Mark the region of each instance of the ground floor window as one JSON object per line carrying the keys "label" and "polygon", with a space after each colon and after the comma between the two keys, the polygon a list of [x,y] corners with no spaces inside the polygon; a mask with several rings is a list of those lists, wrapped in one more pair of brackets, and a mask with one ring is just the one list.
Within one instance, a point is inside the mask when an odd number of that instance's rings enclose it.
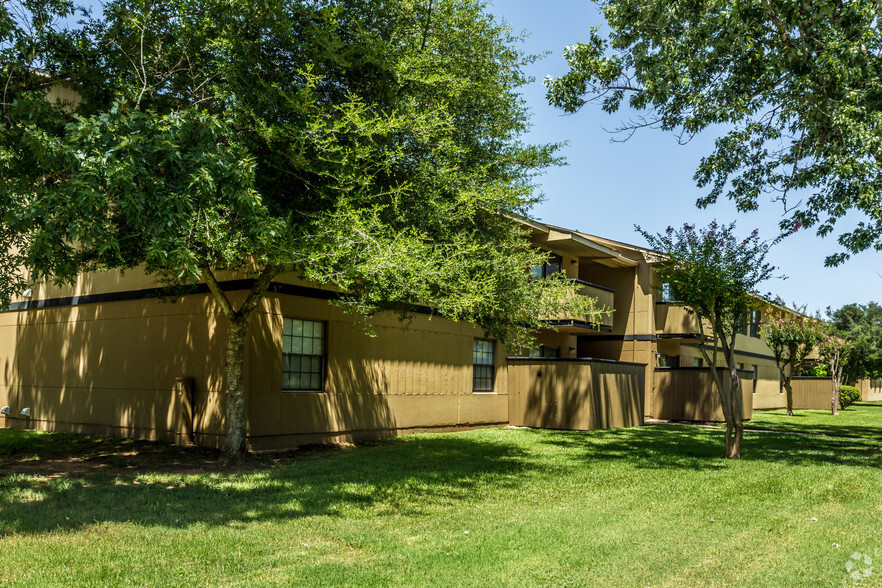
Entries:
{"label": "ground floor window", "polygon": [[479,339],[475,339],[473,345],[473,391],[493,391],[494,387],[495,368],[494,347],[494,342],[489,340]]}
{"label": "ground floor window", "polygon": [[326,331],[325,324],[319,321],[312,321],[290,318],[283,318],[283,365],[282,390],[319,391],[323,389],[325,365]]}

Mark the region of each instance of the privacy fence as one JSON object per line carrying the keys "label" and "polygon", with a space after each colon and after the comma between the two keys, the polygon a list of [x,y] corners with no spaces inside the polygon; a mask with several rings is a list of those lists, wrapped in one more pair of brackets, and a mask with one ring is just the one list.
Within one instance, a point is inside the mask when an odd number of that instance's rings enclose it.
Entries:
{"label": "privacy fence", "polygon": [[584,430],[638,426],[643,424],[646,364],[593,359],[529,358],[508,357],[510,420],[511,425],[556,429]]}

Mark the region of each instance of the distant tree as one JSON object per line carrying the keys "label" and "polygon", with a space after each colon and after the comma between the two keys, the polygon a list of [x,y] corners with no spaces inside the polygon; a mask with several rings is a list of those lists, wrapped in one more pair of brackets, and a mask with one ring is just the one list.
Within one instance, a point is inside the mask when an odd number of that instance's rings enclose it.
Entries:
{"label": "distant tree", "polygon": [[[0,54],[4,96],[0,112],[0,215],[19,244],[14,263],[29,268],[35,277],[67,281],[84,271],[141,266],[162,284],[183,285],[204,281],[229,324],[229,337],[217,343],[225,350],[226,435],[223,458],[233,462],[245,452],[244,349],[249,322],[276,276],[287,272],[339,290],[343,308],[366,315],[389,309],[407,315],[415,302],[454,320],[473,321],[513,348],[526,345],[541,320],[567,307],[590,313],[590,302],[562,280],[531,280],[526,269],[545,259],[527,244],[526,233],[513,218],[534,204],[532,177],[555,162],[555,145],[532,146],[520,140],[528,127],[527,110],[516,88],[528,81],[521,67],[530,62],[507,27],[485,12],[482,0],[265,0],[109,0],[99,15],[76,26],[52,26],[53,18],[70,16],[71,3],[55,0],[0,2]],[[253,279],[250,291],[232,293],[219,275],[230,270]],[[46,100],[46,90],[59,85],[76,93],[74,104]]]}
{"label": "distant tree", "polygon": [[764,308],[760,332],[762,338],[772,350],[779,370],[786,393],[787,412],[788,416],[793,416],[792,378],[799,373],[806,358],[824,339],[824,325],[820,320],[809,317],[801,313],[773,307]]}
{"label": "distant tree", "polygon": [[597,0],[608,24],[608,34],[593,28],[586,42],[569,45],[564,52],[570,71],[561,77],[547,79],[549,102],[570,113],[591,102],[614,114],[624,103],[640,113],[635,119],[622,125],[627,134],[646,126],[676,133],[682,143],[701,133],[720,133],[713,151],[703,158],[694,176],[699,186],[710,190],[698,205],[707,206],[724,194],[735,202],[739,210],[756,210],[761,195],[768,193],[784,204],[783,232],[814,226],[820,236],[832,233],[835,223],[850,212],[863,220],[837,238],[843,250],[827,257],[827,264],[840,263],[851,254],[868,249],[882,250],[882,101],[879,96],[882,49],[878,3],[874,0],[794,2],[787,0],[712,3],[687,1]]}
{"label": "distant tree", "polygon": [[882,306],[874,302],[868,304],[847,304],[835,311],[828,307],[827,314],[834,333],[853,342],[853,348],[843,368],[843,381],[848,384],[853,384],[863,378],[882,378]]}
{"label": "distant tree", "polygon": [[[735,223],[720,225],[714,221],[705,228],[697,229],[687,224],[681,229],[668,228],[664,234],[651,234],[637,226],[637,231],[644,236],[652,248],[662,254],[655,262],[655,270],[661,281],[670,285],[671,297],[696,318],[702,339],[699,349],[712,375],[719,394],[726,423],[725,458],[740,459],[743,434],[743,412],[740,380],[735,359],[735,339],[744,316],[755,303],[754,295],[759,284],[772,276],[774,267],[764,261],[769,247],[760,241],[756,229],[744,240],[734,235]],[[718,370],[718,350],[722,350],[722,354],[729,373],[729,387],[725,386],[723,378]]]}
{"label": "distant tree", "polygon": [[828,366],[828,370],[832,380],[832,388],[831,409],[834,416],[838,415],[839,395],[840,389],[843,383],[843,366],[847,361],[852,349],[852,344],[848,341],[835,335],[828,334],[820,346],[820,354],[822,358]]}

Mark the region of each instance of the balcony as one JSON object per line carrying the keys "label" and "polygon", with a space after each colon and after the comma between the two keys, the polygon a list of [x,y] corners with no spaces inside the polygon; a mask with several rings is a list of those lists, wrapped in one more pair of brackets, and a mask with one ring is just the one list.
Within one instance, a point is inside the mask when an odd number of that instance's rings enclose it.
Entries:
{"label": "balcony", "polygon": [[597,299],[596,307],[609,309],[601,315],[599,324],[595,324],[589,316],[558,316],[548,321],[560,328],[586,328],[610,331],[613,325],[613,312],[615,305],[615,290],[577,279],[567,279],[576,286],[576,291],[581,295]]}

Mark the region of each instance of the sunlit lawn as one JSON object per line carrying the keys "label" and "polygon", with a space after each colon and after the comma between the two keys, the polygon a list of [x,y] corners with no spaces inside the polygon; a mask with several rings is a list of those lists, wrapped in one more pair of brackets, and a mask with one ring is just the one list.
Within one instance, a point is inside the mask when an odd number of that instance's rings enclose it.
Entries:
{"label": "sunlit lawn", "polygon": [[840,410],[838,416],[833,416],[830,410],[794,410],[793,417],[787,417],[785,409],[755,411],[750,422],[746,424],[746,428],[766,429],[832,435],[852,436],[876,440],[882,442],[882,402],[862,402],[853,404],[846,409]]}
{"label": "sunlit lawn", "polygon": [[[548,586],[850,586],[846,563],[854,552],[882,558],[882,459],[877,442],[748,433],[741,462],[723,461],[720,431],[678,426],[649,426],[641,428],[587,433],[504,429],[417,436],[355,449],[304,452],[279,460],[265,458],[235,472],[218,471],[208,453],[135,442],[0,430],[0,583],[27,586],[69,585],[220,586],[286,585],[415,586]],[[880,574],[862,581],[862,585],[882,585]]]}

